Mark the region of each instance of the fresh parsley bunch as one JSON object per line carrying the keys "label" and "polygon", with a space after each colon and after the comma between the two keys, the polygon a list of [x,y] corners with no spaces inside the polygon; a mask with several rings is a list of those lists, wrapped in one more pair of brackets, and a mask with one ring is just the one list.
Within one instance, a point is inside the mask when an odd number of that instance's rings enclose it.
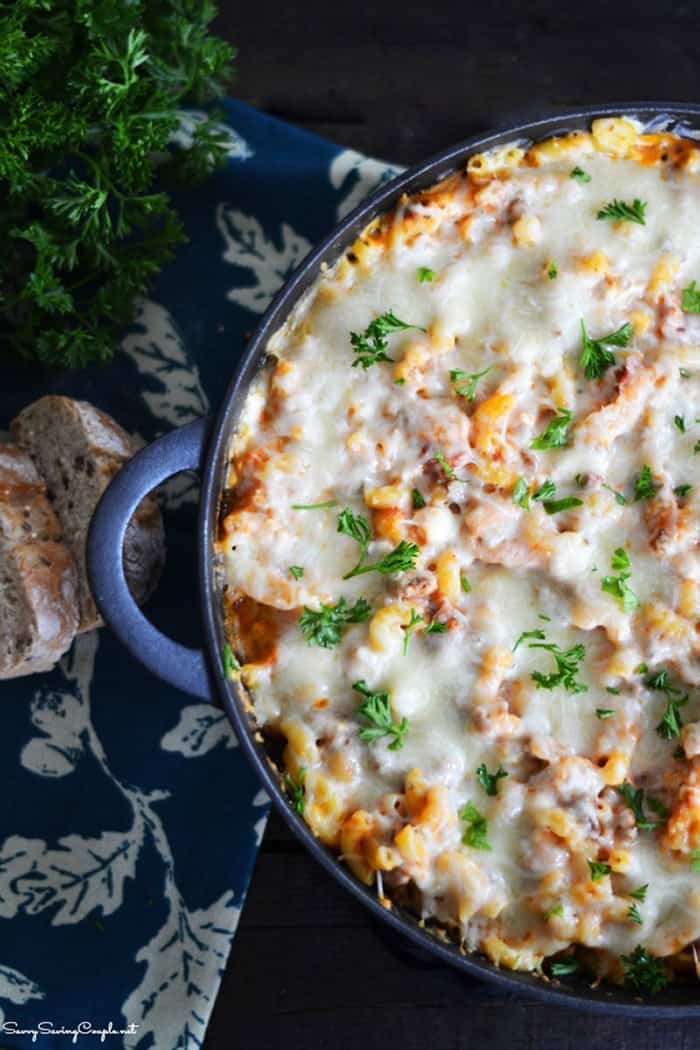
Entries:
{"label": "fresh parsley bunch", "polygon": [[78,366],[112,357],[118,328],[133,318],[135,298],[143,294],[185,234],[165,187],[204,178],[223,158],[225,145],[219,125],[211,117],[197,125],[188,148],[169,148],[169,140],[178,123],[178,106],[186,100],[201,103],[221,94],[232,72],[233,50],[207,29],[217,10],[209,0],[0,0],[0,241],[0,346],[52,365]]}

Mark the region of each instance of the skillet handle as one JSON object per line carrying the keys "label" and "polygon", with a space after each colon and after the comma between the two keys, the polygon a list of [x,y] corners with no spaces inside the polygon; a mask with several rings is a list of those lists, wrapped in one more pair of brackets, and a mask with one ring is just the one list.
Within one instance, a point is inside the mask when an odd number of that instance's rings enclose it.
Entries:
{"label": "skillet handle", "polygon": [[203,651],[179,644],[162,633],[143,615],[132,597],[125,577],[122,552],[127,525],[140,501],[161,482],[183,470],[201,468],[211,419],[205,417],[168,433],[140,451],[118,472],[103,494],[91,521],[87,541],[87,570],[93,597],[105,621],[133,656],[155,674],[176,687],[203,699],[212,700],[215,693],[208,671]]}

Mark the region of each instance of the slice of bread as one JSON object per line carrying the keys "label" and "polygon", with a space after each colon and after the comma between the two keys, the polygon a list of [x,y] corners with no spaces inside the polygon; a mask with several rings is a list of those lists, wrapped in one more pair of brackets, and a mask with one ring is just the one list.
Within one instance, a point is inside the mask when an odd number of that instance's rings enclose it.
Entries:
{"label": "slice of bread", "polygon": [[[19,445],[28,453],[39,473],[46,481],[48,493],[59,520],[63,536],[74,557],[78,573],[79,613],[79,632],[99,625],[101,621],[89,589],[85,561],[85,544],[89,523],[99,498],[113,476],[138,449],[137,443],[110,417],[86,402],[53,395],[41,398],[20,412],[10,426]],[[155,499],[149,496],[141,502],[127,528],[123,555],[125,572],[134,599],[140,604],[147,598],[157,583],[164,561],[164,539],[162,519]]]}
{"label": "slice of bread", "polygon": [[0,445],[0,678],[10,678],[50,669],[71,645],[78,626],[78,577],[73,557],[61,540],[60,525],[48,500],[46,488],[29,457],[12,445]]}

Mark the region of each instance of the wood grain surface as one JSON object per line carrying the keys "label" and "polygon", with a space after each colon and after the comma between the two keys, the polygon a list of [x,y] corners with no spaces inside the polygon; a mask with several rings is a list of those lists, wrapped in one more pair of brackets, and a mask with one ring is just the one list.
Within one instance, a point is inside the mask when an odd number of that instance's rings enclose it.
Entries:
{"label": "wood grain surface", "polygon": [[[498,2],[452,4],[423,2],[341,4],[332,0],[257,0],[246,5],[221,0],[217,30],[240,49],[238,75],[231,92],[238,98],[331,139],[388,160],[410,164],[469,135],[582,105],[623,100],[699,100],[700,3]],[[607,1050],[699,1050],[700,1030],[695,1021],[626,1020],[565,1011],[528,998],[509,996],[440,967],[418,968],[396,952],[365,914],[302,849],[273,814],[270,820],[203,1050],[478,1050],[568,1050],[603,1047]]]}

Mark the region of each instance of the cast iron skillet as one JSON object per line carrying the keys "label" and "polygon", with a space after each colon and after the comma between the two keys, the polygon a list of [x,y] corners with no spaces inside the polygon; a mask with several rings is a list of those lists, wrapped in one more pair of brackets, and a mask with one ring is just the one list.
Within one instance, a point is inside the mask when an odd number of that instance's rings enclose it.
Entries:
{"label": "cast iron skillet", "polygon": [[[378,902],[375,890],[359,882],[331,851],[321,844],[291,807],[266,752],[245,709],[241,686],[224,678],[220,656],[225,639],[220,595],[212,548],[220,496],[225,480],[228,446],[251,383],[263,363],[268,339],[283,323],[300,297],[317,278],[321,264],[334,262],[373,218],[391,208],[403,192],[411,193],[431,185],[462,166],[472,154],[516,140],[537,140],[587,127],[595,117],[628,114],[657,129],[681,123],[700,130],[700,106],[669,103],[622,103],[612,106],[588,108],[467,140],[416,166],[378,190],[348,216],[301,264],[261,319],[215,419],[204,418],[176,430],[147,446],[118,474],[105,493],[95,513],[88,538],[87,561],[93,593],[103,617],[131,653],[162,679],[198,697],[222,703],[243,749],[271,799],[292,831],[334,878],[420,957],[444,962],[467,974],[558,1005],[605,1013],[667,1017],[700,1016],[700,990],[697,984],[671,986],[644,1003],[628,991],[606,986],[592,990],[584,979],[547,982],[530,974],[500,970],[482,957],[461,953],[457,946],[420,927],[413,916],[398,909],[387,910]],[[131,598],[125,581],[121,555],[127,521],[144,495],[167,478],[185,469],[197,469],[202,477],[198,533],[198,569],[206,651],[189,649],[164,636],[144,617]]]}

